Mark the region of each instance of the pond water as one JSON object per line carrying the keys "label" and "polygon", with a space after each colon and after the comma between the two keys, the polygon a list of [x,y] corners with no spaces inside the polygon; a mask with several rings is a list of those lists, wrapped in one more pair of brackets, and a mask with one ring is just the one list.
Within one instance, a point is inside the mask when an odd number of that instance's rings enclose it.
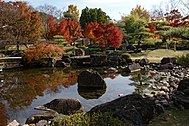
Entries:
{"label": "pond water", "polygon": [[131,75],[111,74],[102,75],[106,83],[106,89],[95,92],[89,91],[84,91],[78,90],[77,81],[77,77],[80,72],[85,69],[69,69],[53,68],[55,69],[49,68],[40,68],[36,69],[18,69],[2,71],[4,76],[0,76],[3,81],[0,82],[0,126],[6,125],[8,123],[16,119],[20,124],[24,124],[27,118],[32,114],[41,112],[38,110],[34,110],[34,107],[47,103],[56,98],[75,98],[80,100],[83,107],[85,111],[89,110],[93,107],[99,104],[107,102],[115,99],[119,97],[118,94],[125,94],[125,95],[134,93],[141,93],[136,90],[136,86],[138,82],[136,74]]}

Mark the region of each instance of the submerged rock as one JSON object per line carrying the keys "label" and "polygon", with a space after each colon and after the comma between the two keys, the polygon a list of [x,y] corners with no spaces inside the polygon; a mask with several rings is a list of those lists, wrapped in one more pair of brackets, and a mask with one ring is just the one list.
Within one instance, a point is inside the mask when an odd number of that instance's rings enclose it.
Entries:
{"label": "submerged rock", "polygon": [[52,101],[48,103],[43,105],[44,106],[39,106],[35,107],[35,109],[42,110],[50,111],[53,110],[59,113],[60,114],[67,114],[65,115],[73,114],[78,111],[81,110],[82,107],[80,101],[76,99],[56,99],[52,100]]}

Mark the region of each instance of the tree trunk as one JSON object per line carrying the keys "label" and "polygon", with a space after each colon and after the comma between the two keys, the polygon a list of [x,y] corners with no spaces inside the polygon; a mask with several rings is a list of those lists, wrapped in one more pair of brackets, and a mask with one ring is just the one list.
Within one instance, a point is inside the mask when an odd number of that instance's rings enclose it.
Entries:
{"label": "tree trunk", "polygon": [[19,43],[17,39],[16,42],[17,51],[19,51]]}
{"label": "tree trunk", "polygon": [[174,43],[174,50],[176,53],[176,40]]}

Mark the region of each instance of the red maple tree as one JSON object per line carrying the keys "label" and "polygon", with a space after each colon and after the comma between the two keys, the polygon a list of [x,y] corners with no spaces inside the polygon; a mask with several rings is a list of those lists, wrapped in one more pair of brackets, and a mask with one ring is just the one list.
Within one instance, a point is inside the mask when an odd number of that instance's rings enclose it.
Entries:
{"label": "red maple tree", "polygon": [[96,22],[91,22],[87,24],[84,29],[84,33],[85,37],[89,39],[91,41],[96,42],[96,38],[94,34],[94,30],[96,30],[99,26],[100,25]]}
{"label": "red maple tree", "polygon": [[113,23],[108,24],[99,25],[99,27],[94,30],[94,34],[96,38],[98,44],[103,47],[109,47],[107,46],[111,45],[115,48],[117,48],[121,45],[122,41],[122,33],[120,29],[116,27]]}
{"label": "red maple tree", "polygon": [[79,38],[83,37],[81,28],[79,22],[78,22],[74,20],[69,19],[65,20],[67,19],[63,19],[59,22],[57,21],[52,17],[51,16],[48,20],[48,25],[49,29],[50,29],[48,33],[49,39],[53,39],[53,36],[56,35],[63,35],[69,44],[72,42],[73,42]]}

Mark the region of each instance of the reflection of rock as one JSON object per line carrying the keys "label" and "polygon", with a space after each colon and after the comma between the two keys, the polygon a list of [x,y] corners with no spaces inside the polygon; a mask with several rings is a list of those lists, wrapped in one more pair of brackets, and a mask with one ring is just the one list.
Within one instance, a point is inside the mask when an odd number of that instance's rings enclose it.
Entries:
{"label": "reflection of rock", "polygon": [[79,87],[83,87],[92,88],[101,89],[106,87],[105,81],[103,79],[97,71],[90,70],[86,70],[82,72],[81,72],[78,77],[78,85]]}
{"label": "reflection of rock", "polygon": [[119,98],[110,102],[109,102],[99,105],[96,106],[89,111],[89,113],[104,112],[108,112],[114,116],[122,119],[127,122],[130,121],[135,125],[140,126],[144,126],[148,124],[149,122],[155,115],[160,114],[161,111],[162,113],[162,109],[160,107],[156,106],[155,102],[152,100],[147,98],[143,98],[141,95],[135,94],[131,94],[133,95],[129,95],[122,97]]}
{"label": "reflection of rock", "polygon": [[42,110],[50,111],[53,110],[59,113],[66,114],[72,114],[80,110],[81,110],[82,107],[80,101],[76,99],[55,99],[50,102],[42,106],[35,107],[35,109]]}
{"label": "reflection of rock", "polygon": [[88,100],[89,99],[97,99],[103,95],[105,93],[106,89],[107,88],[97,89],[92,88],[82,87],[78,86],[78,91],[79,95]]}

